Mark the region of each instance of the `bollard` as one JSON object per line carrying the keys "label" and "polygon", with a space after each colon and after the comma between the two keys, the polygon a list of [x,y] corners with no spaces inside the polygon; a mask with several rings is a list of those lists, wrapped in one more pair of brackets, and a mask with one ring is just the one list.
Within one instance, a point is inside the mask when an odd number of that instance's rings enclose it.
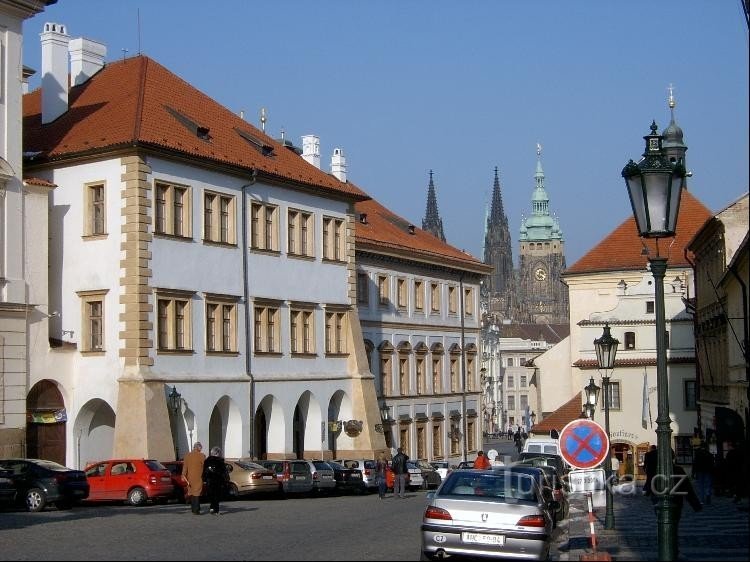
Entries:
{"label": "bollard", "polygon": [[592,552],[590,553],[581,554],[579,558],[580,561],[603,561],[608,562],[612,561],[611,556],[608,552],[597,552],[597,543],[595,527],[595,517],[593,507],[593,501],[591,492],[587,492],[588,514],[588,518],[590,531]]}

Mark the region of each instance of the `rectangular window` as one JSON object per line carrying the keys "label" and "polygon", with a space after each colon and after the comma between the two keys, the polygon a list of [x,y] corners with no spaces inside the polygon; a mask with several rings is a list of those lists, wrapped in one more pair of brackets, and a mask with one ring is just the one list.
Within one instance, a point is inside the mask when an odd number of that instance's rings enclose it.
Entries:
{"label": "rectangular window", "polygon": [[419,280],[414,280],[414,305],[416,311],[424,311],[424,285],[423,281]]}
{"label": "rectangular window", "polygon": [[416,391],[419,396],[425,393],[425,381],[425,361],[423,357],[417,357],[415,366],[416,370],[416,381],[417,385]]}
{"label": "rectangular window", "polygon": [[474,369],[474,360],[472,356],[466,356],[466,377],[467,391],[473,391],[475,386],[474,383],[475,376]]}
{"label": "rectangular window", "polygon": [[105,218],[106,214],[105,195],[105,185],[102,183],[94,183],[85,185],[85,195],[87,208],[86,223],[84,226],[84,236],[98,236],[106,234],[106,223]]}
{"label": "rectangular window", "polygon": [[382,306],[387,306],[389,302],[388,277],[382,275],[378,277],[378,284],[379,304]]}
{"label": "rectangular window", "polygon": [[654,301],[647,301],[646,304],[646,313],[650,314],[654,313]]}
{"label": "rectangular window", "polygon": [[206,191],[204,194],[204,230],[203,237],[204,241],[227,244],[235,244],[235,226],[234,222],[235,214],[235,199],[231,196]]}
{"label": "rectangular window", "polygon": [[424,426],[418,426],[417,429],[417,459],[426,459],[426,432]]}
{"label": "rectangular window", "polygon": [[82,325],[81,344],[83,353],[96,353],[105,351],[104,342],[104,303],[107,290],[99,291],[82,291],[77,293],[81,299],[82,313]]}
{"label": "rectangular window", "polygon": [[313,331],[314,311],[311,304],[311,307],[301,308],[295,306],[290,309],[290,332],[291,354],[314,354],[313,337]]}
{"label": "rectangular window", "polygon": [[381,355],[380,364],[380,374],[383,396],[392,396],[392,372],[391,357],[388,355]]}
{"label": "rectangular window", "polygon": [[440,312],[440,287],[438,283],[431,283],[430,287],[431,307],[431,312]]}
{"label": "rectangular window", "polygon": [[404,396],[408,396],[410,393],[409,376],[409,363],[408,358],[404,357],[399,357],[399,380],[401,395]]}
{"label": "rectangular window", "polygon": [[520,388],[526,388],[527,386],[527,376],[525,375],[520,375]]}
{"label": "rectangular window", "polygon": [[186,352],[192,350],[191,311],[192,294],[184,292],[157,291],[156,299],[157,303],[158,339],[157,343],[159,351],[177,351]]}
{"label": "rectangular window", "polygon": [[460,430],[458,422],[452,421],[450,425],[450,443],[451,455],[456,455],[459,453],[460,437]]}
{"label": "rectangular window", "polygon": [[406,427],[401,427],[399,431],[400,441],[400,447],[406,454],[410,449],[409,434],[409,430],[408,426]]}
{"label": "rectangular window", "polygon": [[256,201],[251,204],[251,248],[255,250],[261,250],[275,252],[279,252],[278,239],[278,207],[262,203]]}
{"label": "rectangular window", "polygon": [[684,406],[685,410],[693,410],[693,411],[697,409],[696,396],[696,380],[684,380]]}
{"label": "rectangular window", "polygon": [[442,374],[442,360],[438,357],[432,359],[432,380],[433,394],[438,394],[442,393],[442,386],[441,382]]}
{"label": "rectangular window", "polygon": [[469,288],[464,289],[464,308],[466,316],[473,316],[474,312],[474,304],[473,289]]}
{"label": "rectangular window", "polygon": [[344,327],[346,316],[345,312],[326,312],[325,319],[325,348],[326,354],[346,354]]}
{"label": "rectangular window", "polygon": [[514,365],[514,359],[512,358],[507,358],[507,367],[513,367]]}
{"label": "rectangular window", "polygon": [[519,409],[521,410],[525,410],[525,409],[528,405],[528,395],[524,394],[520,394],[519,399]]}
{"label": "rectangular window", "polygon": [[344,246],[345,238],[345,224],[343,220],[329,217],[323,217],[323,259],[334,261],[344,261],[345,255],[345,250]]}
{"label": "rectangular window", "polygon": [[515,396],[511,395],[507,395],[507,409],[510,410],[515,410]]}
{"label": "rectangular window", "polygon": [[357,273],[357,300],[358,304],[365,305],[369,304],[369,276],[365,273]]}
{"label": "rectangular window", "polygon": [[255,332],[254,336],[255,346],[255,353],[280,353],[280,333],[279,310],[278,305],[272,304],[267,305],[263,304],[255,304],[254,309],[254,322]]}
{"label": "rectangular window", "polygon": [[515,384],[514,375],[510,374],[506,374],[506,387],[510,389],[515,388]]}
{"label": "rectangular window", "polygon": [[693,449],[691,441],[692,435],[677,435],[674,437],[675,451],[675,462],[678,464],[689,465],[693,463]]}
{"label": "rectangular window", "polygon": [[293,209],[289,209],[287,219],[287,250],[288,254],[297,256],[314,257],[312,251],[314,247],[312,236],[314,230],[312,227],[312,214]]}
{"label": "rectangular window", "polygon": [[451,392],[454,393],[459,391],[459,382],[458,363],[458,359],[451,358],[449,363]]}
{"label": "rectangular window", "polygon": [[457,289],[453,286],[448,286],[448,295],[449,313],[453,314],[457,314]]}
{"label": "rectangular window", "polygon": [[442,424],[439,422],[434,422],[432,426],[432,446],[433,458],[440,458],[443,456],[442,443]]}
{"label": "rectangular window", "polygon": [[[620,388],[620,383],[610,380],[609,385],[609,406],[610,410],[617,410],[621,409]],[[602,409],[604,406],[604,393],[602,389],[601,395],[601,399]]]}
{"label": "rectangular window", "polygon": [[396,280],[397,284],[397,304],[400,309],[405,309],[407,306],[407,280],[400,278]]}
{"label": "rectangular window", "polygon": [[635,332],[629,331],[630,332],[625,332],[624,337],[624,343],[625,349],[635,349]]}
{"label": "rectangular window", "polygon": [[188,238],[192,236],[191,225],[191,213],[190,190],[184,186],[179,186],[162,182],[156,182],[155,186],[156,210],[155,233]]}
{"label": "rectangular window", "polygon": [[237,325],[236,297],[226,297],[219,295],[206,295],[206,352],[237,353],[236,335]]}
{"label": "rectangular window", "polygon": [[474,420],[467,420],[467,448],[470,452],[476,450],[476,439],[475,424]]}

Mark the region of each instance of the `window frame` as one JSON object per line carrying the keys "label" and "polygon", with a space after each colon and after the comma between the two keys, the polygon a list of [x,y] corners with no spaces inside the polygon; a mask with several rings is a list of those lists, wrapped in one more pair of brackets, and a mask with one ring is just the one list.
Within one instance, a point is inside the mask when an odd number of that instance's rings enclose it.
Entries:
{"label": "window frame", "polygon": [[[106,333],[105,329],[106,309],[105,302],[109,289],[78,291],[77,294],[81,301],[81,355],[102,355],[106,352],[105,339]],[[98,328],[95,324],[95,321],[91,314],[91,307],[97,302],[100,309],[98,317]],[[96,345],[93,338],[98,336],[98,345]]]}
{"label": "window frame", "polygon": [[357,301],[358,305],[369,306],[369,274],[365,272],[357,272]]}
{"label": "window frame", "polygon": [[277,301],[255,300],[253,304],[253,355],[282,355],[281,340],[281,326],[280,317],[281,303]]}
{"label": "window frame", "polygon": [[414,280],[414,307],[415,311],[420,312],[424,312],[424,281],[420,280]]}
{"label": "window frame", "polygon": [[314,357],[317,355],[315,341],[315,325],[316,305],[312,303],[291,303],[289,307],[289,324],[290,346],[290,354],[297,357]]}
{"label": "window frame", "polygon": [[[235,355],[239,354],[237,333],[238,325],[238,305],[240,298],[236,296],[204,293],[205,333],[205,353],[213,355],[220,354],[224,355],[229,354]],[[214,326],[213,335],[214,344],[211,343],[211,331],[209,327],[209,310],[213,306],[216,312],[213,321]]]}
{"label": "window frame", "polygon": [[[156,324],[155,333],[156,331],[155,345],[157,353],[186,354],[193,354],[193,334],[192,325],[194,292],[178,290],[157,288],[154,292]],[[162,304],[166,305],[166,315],[162,314]],[[179,339],[183,339],[183,344],[180,348],[177,343]]]}
{"label": "window frame", "polygon": [[287,255],[291,257],[300,258],[315,258],[314,214],[312,212],[290,207],[287,210]]}
{"label": "window frame", "polygon": [[[154,180],[154,224],[153,229],[155,235],[171,237],[182,239],[192,239],[192,190],[190,186],[170,182],[162,180]],[[159,197],[162,191],[165,195],[164,200]],[[182,194],[181,198],[176,197],[177,192]]]}
{"label": "window frame", "polygon": [[274,204],[265,203],[258,200],[252,200],[250,204],[250,238],[249,236],[250,247],[251,251],[272,254],[279,254],[279,206]]}
{"label": "window frame", "polygon": [[331,216],[323,216],[322,243],[322,257],[324,262],[335,263],[346,263],[346,250],[345,246],[346,242],[346,224],[344,219]]}
{"label": "window frame", "polygon": [[[88,182],[84,184],[85,215],[83,236],[87,239],[100,239],[107,236],[107,204],[106,181],[102,181]],[[101,216],[101,227],[97,226],[97,208],[100,212]],[[97,200],[96,193],[101,189],[101,199]]]}
{"label": "window frame", "polygon": [[[203,219],[202,223],[203,227],[203,242],[213,244],[232,246],[236,246],[236,196],[212,190],[204,190],[203,195]],[[207,200],[211,197],[211,204],[207,206]],[[224,205],[225,201],[227,204],[226,213],[224,210]],[[210,225],[207,218],[211,217]]]}
{"label": "window frame", "polygon": [[348,309],[344,309],[328,305],[325,307],[324,320],[324,331],[325,333],[324,346],[325,356],[334,357],[338,356],[342,357],[348,355],[347,344],[348,321],[349,321]]}

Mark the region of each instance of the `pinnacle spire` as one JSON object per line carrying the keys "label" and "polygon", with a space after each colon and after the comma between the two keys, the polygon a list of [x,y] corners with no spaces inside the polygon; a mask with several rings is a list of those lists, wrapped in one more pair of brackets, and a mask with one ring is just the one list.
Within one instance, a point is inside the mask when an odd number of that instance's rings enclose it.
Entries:
{"label": "pinnacle spire", "polygon": [[433,169],[428,172],[430,177],[429,181],[425,216],[422,222],[422,229],[432,234],[444,242],[446,241],[443,229],[442,220],[439,215],[436,194],[433,179]]}

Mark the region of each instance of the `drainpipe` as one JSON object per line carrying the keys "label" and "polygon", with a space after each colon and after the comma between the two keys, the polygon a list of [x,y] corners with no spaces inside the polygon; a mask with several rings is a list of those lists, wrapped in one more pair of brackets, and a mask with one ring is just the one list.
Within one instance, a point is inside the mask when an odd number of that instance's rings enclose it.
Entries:
{"label": "drainpipe", "polygon": [[246,374],[249,378],[250,382],[250,391],[249,395],[250,409],[250,423],[249,427],[250,441],[250,449],[249,451],[251,458],[256,459],[255,434],[255,428],[254,424],[255,416],[255,381],[251,369],[251,357],[250,316],[251,312],[250,307],[249,289],[248,268],[248,241],[247,202],[246,189],[252,186],[256,183],[257,173],[257,169],[253,167],[250,177],[249,182],[241,187],[242,199],[242,252],[243,274],[243,294],[245,306],[245,354]]}
{"label": "drainpipe", "polygon": [[[697,298],[697,269],[696,265],[690,258],[687,246],[683,252],[686,260],[691,266],[693,273],[693,277],[695,288],[696,305],[692,314],[694,335],[694,349],[696,369],[696,408],[697,418],[696,422],[700,433],[703,431],[702,424],[701,392],[702,378],[702,371],[698,354],[697,305],[699,304]],[[689,285],[686,284],[686,289],[689,290]]]}
{"label": "drainpipe", "polygon": [[467,461],[467,455],[468,451],[467,442],[468,437],[467,430],[468,425],[467,420],[466,387],[466,371],[465,348],[465,332],[464,309],[464,291],[463,286],[464,272],[462,271],[459,278],[460,302],[460,325],[461,367],[462,389],[462,429],[463,435],[462,460]]}

